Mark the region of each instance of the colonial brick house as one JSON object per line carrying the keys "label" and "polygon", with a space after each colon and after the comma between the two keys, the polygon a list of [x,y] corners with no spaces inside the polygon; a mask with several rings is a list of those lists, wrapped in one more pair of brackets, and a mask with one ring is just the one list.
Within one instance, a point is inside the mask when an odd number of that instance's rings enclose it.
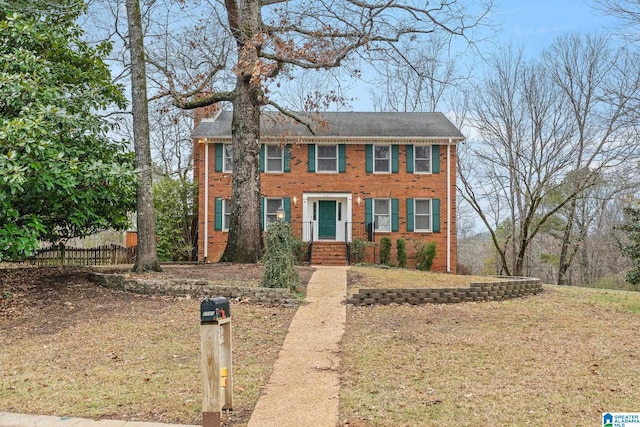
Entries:
{"label": "colonial brick house", "polygon": [[[311,263],[346,263],[348,245],[355,239],[371,241],[369,251],[370,262],[378,259],[380,238],[391,237],[393,245],[391,261],[395,263],[395,243],[399,237],[407,240],[408,264],[415,265],[413,238],[436,243],[436,254],[432,271],[455,273],[456,259],[456,229],[455,225],[456,193],[456,147],[465,137],[442,113],[406,113],[335,112],[320,114],[312,123],[314,134],[305,126],[275,113],[263,113],[260,156],[263,228],[276,219],[279,207],[298,236],[311,245]],[[199,184],[199,257],[201,261],[217,261],[224,251],[228,226],[232,168],[231,111],[218,111],[210,118],[196,118],[196,127],[193,134],[194,142],[195,175]],[[327,256],[332,254],[338,258],[332,262]]]}

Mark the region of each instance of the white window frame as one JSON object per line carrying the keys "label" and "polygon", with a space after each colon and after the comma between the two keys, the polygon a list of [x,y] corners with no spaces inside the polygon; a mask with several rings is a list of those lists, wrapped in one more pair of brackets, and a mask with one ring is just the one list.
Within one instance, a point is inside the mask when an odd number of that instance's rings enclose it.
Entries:
{"label": "white window frame", "polygon": [[[391,203],[391,199],[373,199],[372,208],[372,214],[374,226],[374,230],[377,232],[391,232],[392,208]],[[377,202],[380,202],[384,200],[387,204],[387,213],[380,212],[376,212],[376,208]],[[386,228],[381,228],[381,222],[386,224]],[[383,219],[383,221],[379,220]]]}
{"label": "white window frame", "polygon": [[[432,232],[433,228],[433,206],[432,199],[413,199],[414,207],[413,211],[414,219],[414,232]],[[418,202],[428,202],[428,207],[429,213],[419,213],[417,208],[418,206]],[[429,228],[425,229],[426,228],[419,228],[418,223],[418,217],[427,217],[428,219]]]}
{"label": "white window frame", "polygon": [[[433,161],[432,156],[432,146],[428,145],[428,146],[417,145],[419,146],[414,146],[414,173],[421,174],[431,174],[433,169],[432,162]],[[418,167],[419,161],[425,161],[427,160],[429,161],[428,170],[422,170]],[[424,148],[427,152],[427,157],[418,157],[418,148]]]}
{"label": "white window frame", "polygon": [[[280,207],[284,207],[284,198],[264,198],[264,220],[265,230],[268,226],[268,225],[276,221],[277,221],[277,211]],[[275,201],[279,202],[277,207],[275,211],[271,212],[269,210],[269,204],[270,200],[271,202]]]}
{"label": "white window frame", "polygon": [[[316,145],[316,169],[315,167],[317,173],[338,173],[339,154],[339,150],[338,145]],[[331,170],[320,170],[320,159],[326,160],[333,159],[335,160],[334,168]],[[335,157],[320,157],[321,148],[325,148],[328,147],[333,147],[335,150]]]}
{"label": "white window frame", "polygon": [[233,146],[230,144],[223,144],[223,172],[230,173],[234,172],[233,171]]}
{"label": "white window frame", "polygon": [[[391,173],[392,153],[392,149],[391,145],[373,145],[373,173]],[[387,157],[376,157],[378,147],[379,148],[387,148]],[[387,165],[387,169],[377,169],[377,161],[381,161],[386,159]]]}
{"label": "white window frame", "polygon": [[231,212],[231,200],[229,199],[223,199],[222,202],[222,231],[229,231],[230,220]]}
{"label": "white window frame", "polygon": [[[265,172],[270,173],[282,173],[284,169],[283,167],[284,161],[284,150],[282,146],[276,145],[265,145],[264,156],[265,156],[264,163],[265,168]],[[279,165],[277,169],[270,169],[270,161],[278,161]],[[279,153],[276,157],[269,154],[270,149],[277,149]]]}

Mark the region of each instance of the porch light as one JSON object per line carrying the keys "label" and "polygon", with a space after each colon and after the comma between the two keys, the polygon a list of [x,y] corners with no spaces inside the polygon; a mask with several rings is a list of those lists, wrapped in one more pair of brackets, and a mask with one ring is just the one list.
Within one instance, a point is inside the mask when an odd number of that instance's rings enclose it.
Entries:
{"label": "porch light", "polygon": [[294,194],[292,201],[293,199],[293,204],[296,205],[297,205],[297,198]]}
{"label": "porch light", "polygon": [[278,221],[281,221],[285,219],[285,212],[282,206],[282,205],[277,209],[276,213],[276,217]]}
{"label": "porch light", "polygon": [[357,205],[360,206],[361,202],[361,198],[362,197],[358,196],[356,202],[357,200]]}

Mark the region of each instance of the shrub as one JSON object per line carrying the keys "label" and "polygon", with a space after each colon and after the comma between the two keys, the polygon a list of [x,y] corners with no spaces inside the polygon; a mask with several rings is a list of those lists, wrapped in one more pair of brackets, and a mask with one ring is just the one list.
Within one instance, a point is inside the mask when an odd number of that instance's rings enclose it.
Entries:
{"label": "shrub", "polygon": [[363,263],[366,258],[367,254],[367,242],[359,238],[354,238],[351,243],[351,254],[355,262],[355,263],[359,264]]}
{"label": "shrub", "polygon": [[261,284],[263,287],[276,288],[288,288],[293,291],[297,290],[299,279],[295,266],[295,254],[296,246],[299,247],[298,239],[294,239],[289,222],[277,221],[268,226],[266,233],[266,245],[263,259],[264,265],[264,272]]}
{"label": "shrub", "polygon": [[401,269],[406,267],[407,256],[406,249],[406,242],[403,238],[399,238],[396,242],[397,255],[398,265]]}
{"label": "shrub", "polygon": [[389,265],[390,255],[391,251],[392,243],[391,239],[388,237],[382,237],[380,241],[380,263],[384,265]]}
{"label": "shrub", "polygon": [[436,251],[436,246],[435,242],[428,243],[414,238],[413,242],[416,249],[416,265],[418,270],[425,271],[430,271],[435,257]]}

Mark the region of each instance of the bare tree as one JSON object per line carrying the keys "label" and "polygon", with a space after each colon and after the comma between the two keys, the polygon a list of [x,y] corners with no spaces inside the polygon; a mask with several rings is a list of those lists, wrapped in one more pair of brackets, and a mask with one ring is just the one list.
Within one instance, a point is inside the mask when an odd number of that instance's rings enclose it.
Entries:
{"label": "bare tree", "polygon": [[[570,35],[559,38],[542,57],[554,85],[560,92],[562,104],[568,107],[573,120],[575,133],[572,137],[572,144],[576,147],[571,177],[569,193],[579,193],[610,173],[618,173],[625,163],[638,158],[639,152],[634,128],[638,119],[637,100],[640,93],[640,76],[636,58],[624,49],[615,49],[606,37]],[[568,284],[567,272],[587,236],[588,228],[584,222],[582,228],[576,223],[580,211],[585,209],[590,198],[585,196],[571,199],[567,207],[559,262],[557,284]],[[626,185],[616,189],[609,197],[629,190]]]}
{"label": "bare tree", "polygon": [[[221,260],[239,262],[256,262],[261,254],[259,150],[261,108],[268,107],[278,110],[285,116],[301,119],[276,100],[272,93],[292,69],[326,70],[347,66],[349,59],[358,55],[367,61],[393,48],[395,44],[406,39],[416,43],[423,43],[436,31],[468,40],[472,38],[471,30],[481,25],[491,7],[491,3],[465,2],[458,0],[432,5],[428,2],[421,5],[411,2],[394,0],[382,3],[363,1],[330,2],[262,0],[226,0],[212,3],[211,12],[189,39],[174,38],[170,59],[166,54],[169,49],[155,50],[153,64],[164,74],[163,94],[170,95],[181,108],[190,109],[225,101],[233,106],[232,134],[233,154],[232,209],[227,245]],[[184,53],[175,55],[181,48]],[[359,70],[351,69],[356,76]]]}
{"label": "bare tree", "polygon": [[477,141],[469,141],[460,153],[459,159],[460,179],[459,193],[473,208],[489,231],[500,262],[498,272],[510,275],[522,275],[525,270],[526,256],[529,246],[547,219],[567,202],[563,201],[545,212],[541,210],[542,203],[571,163],[575,151],[569,143],[572,126],[570,119],[558,101],[557,91],[553,90],[542,68],[523,59],[522,52],[509,48],[493,58],[489,64],[493,72],[479,88],[479,92],[472,103],[471,126],[475,127],[479,135]]}
{"label": "bare tree", "polygon": [[133,271],[138,272],[161,270],[157,254],[152,187],[152,176],[150,144],[145,54],[140,7],[138,0],[126,0],[129,41],[129,47],[131,59],[131,84],[134,142],[136,165],[140,174],[137,190],[137,227],[138,233],[137,256]]}
{"label": "bare tree", "polygon": [[[436,32],[428,44],[418,45],[403,40],[390,55],[379,64],[375,64],[378,71],[374,84],[375,90],[370,90],[374,108],[377,111],[389,111],[408,112],[425,111],[429,112],[440,111],[448,95],[459,91],[466,92],[471,73],[459,60],[459,52],[453,51],[448,36]],[[402,52],[398,55],[393,55],[397,51]]]}

